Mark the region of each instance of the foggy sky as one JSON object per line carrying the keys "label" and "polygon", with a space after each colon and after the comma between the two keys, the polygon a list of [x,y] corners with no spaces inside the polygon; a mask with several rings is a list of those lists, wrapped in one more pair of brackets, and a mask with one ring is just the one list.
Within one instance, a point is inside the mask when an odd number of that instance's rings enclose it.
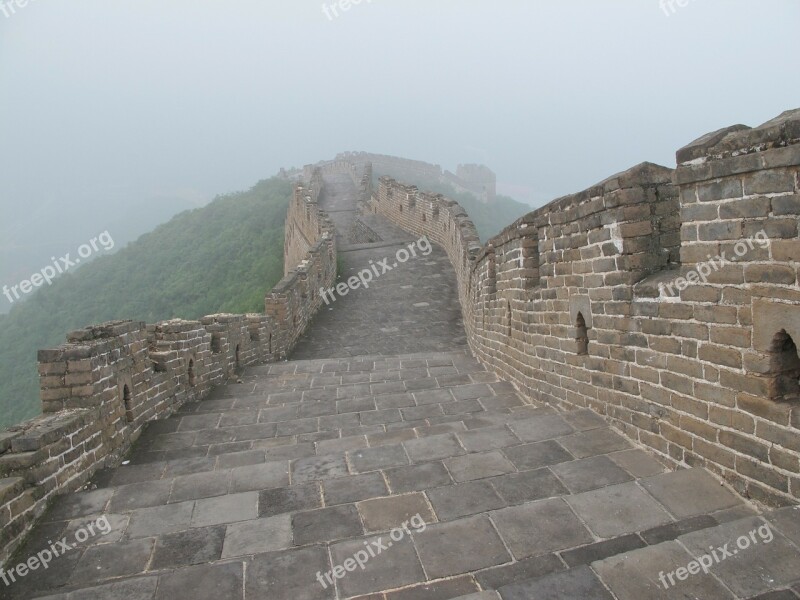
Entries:
{"label": "foggy sky", "polygon": [[668,17],[656,0],[374,0],[356,5],[332,20],[323,13],[321,0],[33,0],[8,18],[0,12],[0,277],[24,276],[40,254],[65,253],[106,229],[123,238],[129,222],[154,218],[207,202],[216,194],[245,189],[283,167],[300,166],[349,150],[366,150],[429,161],[453,170],[459,162],[484,162],[496,170],[502,191],[537,206],[560,195],[574,192],[645,160],[674,167],[674,151],[703,134],[738,122],[754,126],[799,105],[800,3],[795,0],[690,0]]}

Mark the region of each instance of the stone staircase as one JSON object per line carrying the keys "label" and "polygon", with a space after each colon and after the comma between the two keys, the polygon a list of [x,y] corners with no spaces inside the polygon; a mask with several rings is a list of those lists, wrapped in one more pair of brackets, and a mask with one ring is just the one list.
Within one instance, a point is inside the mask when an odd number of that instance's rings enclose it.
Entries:
{"label": "stone staircase", "polygon": [[[8,568],[64,540],[69,549],[50,564],[0,589],[0,598],[165,600],[263,598],[271,600],[359,599],[364,600],[530,599],[751,598],[779,589],[770,600],[797,597],[786,588],[800,580],[800,513],[794,507],[762,516],[701,468],[671,472],[586,409],[563,413],[527,402],[464,351],[405,355],[295,361],[247,368],[238,382],[218,388],[208,400],[188,405],[169,419],[150,423],[123,466],[98,473],[90,490],[60,498]],[[665,590],[658,577],[684,566],[713,547],[730,545],[768,522],[774,539],[752,538],[751,547]]]}

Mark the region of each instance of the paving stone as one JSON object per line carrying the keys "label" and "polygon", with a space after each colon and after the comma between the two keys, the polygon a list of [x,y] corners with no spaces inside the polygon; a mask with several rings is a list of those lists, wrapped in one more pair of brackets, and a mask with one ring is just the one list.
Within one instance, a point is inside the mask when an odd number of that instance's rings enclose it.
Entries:
{"label": "paving stone", "polygon": [[197,499],[218,496],[227,494],[230,484],[230,473],[226,471],[220,472],[213,471],[178,477],[174,480],[170,501],[176,503]]}
{"label": "paving stone", "polygon": [[483,589],[498,589],[504,586],[541,577],[548,574],[564,570],[564,563],[554,554],[546,554],[529,558],[507,565],[492,568],[478,572],[475,577]]}
{"label": "paving stone", "polygon": [[493,427],[458,433],[457,435],[463,447],[469,452],[481,452],[503,448],[520,444],[520,440],[505,426]]}
{"label": "paving stone", "polygon": [[453,402],[455,399],[449,389],[433,389],[429,390],[421,390],[412,392],[418,406],[433,404],[439,404]]}
{"label": "paving stone", "polygon": [[291,519],[288,514],[278,516],[228,524],[221,558],[229,558],[266,553],[290,548],[292,544],[292,530]]}
{"label": "paving stone", "polygon": [[217,457],[198,457],[172,461],[168,462],[162,479],[171,479],[178,476],[214,470],[218,459]]}
{"label": "paving stone", "polygon": [[455,600],[501,600],[499,594],[494,591],[485,591],[460,597]]}
{"label": "paving stone", "polygon": [[430,578],[444,578],[510,562],[511,558],[497,533],[486,516],[476,516],[466,519],[429,526],[425,531],[412,535],[426,572]]}
{"label": "paving stone", "polygon": [[498,591],[504,600],[560,600],[565,599],[596,600],[614,600],[598,578],[589,568],[584,566],[566,571],[548,575],[534,581],[513,584],[502,588]]}
{"label": "paving stone", "polygon": [[266,457],[266,461],[270,461],[298,460],[306,458],[311,458],[316,456],[316,449],[314,443],[299,443],[292,445],[284,445],[266,448],[265,453]]}
{"label": "paving stone", "polygon": [[673,514],[680,519],[719,510],[731,508],[741,503],[740,499],[730,492],[716,479],[703,469],[693,468],[664,474],[642,480],[641,485]]}
{"label": "paving stone", "polygon": [[[747,598],[793,584],[800,578],[800,554],[792,544],[784,536],[758,517],[752,517],[684,535],[678,539],[690,552],[699,557],[710,552],[709,547],[721,548],[726,545],[732,556],[727,556],[711,567],[714,575],[739,597]],[[718,551],[718,555],[722,556],[724,552]]]}
{"label": "paving stone", "polygon": [[562,498],[555,498],[503,509],[492,514],[492,518],[507,545],[517,560],[537,555],[544,554],[591,543],[595,540]]}
{"label": "paving stone", "polygon": [[294,461],[291,465],[291,481],[295,484],[318,480],[323,480],[343,476],[349,474],[344,455],[338,454],[333,454],[315,457],[305,458]]}
{"label": "paving stone", "polygon": [[87,516],[104,512],[115,492],[115,489],[99,489],[91,491],[59,496],[54,500],[52,508],[48,512],[45,517],[46,521],[62,521],[80,517]]}
{"label": "paving stone", "polygon": [[671,541],[676,539],[680,536],[691,532],[716,526],[718,524],[716,520],[709,515],[700,515],[651,529],[640,533],[641,538],[649,545],[653,545],[667,541]]}
{"label": "paving stone", "polygon": [[676,586],[669,586],[669,580],[664,580],[669,589],[659,580],[659,575],[668,573],[688,564],[694,558],[675,541],[660,544],[602,560],[593,564],[594,570],[619,600],[642,600],[643,598],[659,600],[672,600],[676,598],[689,598],[723,600],[731,600],[735,597],[719,583],[714,577],[700,573],[689,577],[686,581],[676,581]]}
{"label": "paving stone", "polygon": [[616,464],[623,468],[636,478],[651,477],[663,473],[667,470],[665,466],[645,451],[638,449],[630,449],[612,453],[608,455]]}
{"label": "paving stone", "polygon": [[520,472],[493,478],[489,482],[509,506],[527,502],[569,494],[569,492],[554,474],[546,468],[529,471]]}
{"label": "paving stone", "polygon": [[145,482],[123,486],[116,488],[114,495],[111,499],[108,510],[114,513],[121,513],[140,508],[145,508],[167,504],[170,496],[170,492],[172,485],[172,481],[166,480],[167,481]]}
{"label": "paving stone", "polygon": [[539,442],[570,434],[574,431],[573,427],[567,423],[565,419],[558,415],[543,415],[523,420],[510,422],[509,426],[516,436],[524,442]]}
{"label": "paving stone", "polygon": [[365,426],[392,423],[402,421],[402,418],[399,409],[391,409],[369,411],[360,413],[361,423]]}
{"label": "paving stone", "polygon": [[442,462],[430,462],[419,465],[415,465],[393,469],[386,471],[386,476],[393,493],[398,494],[414,491],[420,491],[452,483],[452,479]]}
{"label": "paving stone", "polygon": [[441,416],[444,414],[440,404],[429,404],[411,408],[401,409],[401,414],[404,420],[409,421],[414,421]]}
{"label": "paving stone", "polygon": [[479,403],[477,399],[473,399],[471,400],[461,400],[446,404],[441,404],[444,415],[467,415],[484,412],[483,406]]}
{"label": "paving stone", "polygon": [[[341,566],[358,552],[366,552],[364,544],[369,544],[377,556],[370,557],[364,569],[356,568],[353,572],[349,572],[337,582],[341,597],[350,597],[370,594],[389,589],[395,589],[425,581],[426,577],[411,539],[406,536],[398,542],[392,541],[384,535],[368,538],[337,543],[330,546],[330,550],[333,564]],[[387,546],[379,553],[375,544]],[[303,571],[312,571],[309,567],[303,565]],[[322,590],[321,586],[317,584],[316,588]]]}
{"label": "paving stone", "polygon": [[358,511],[354,505],[351,504],[298,513],[293,516],[292,525],[295,546],[326,542],[360,536],[364,533]]}
{"label": "paving stone", "polygon": [[365,411],[373,411],[377,409],[374,398],[357,398],[359,399],[340,400],[336,402],[338,412],[343,414],[346,413],[357,413]]}
{"label": "paving stone", "polygon": [[462,576],[453,579],[441,581],[433,583],[426,583],[386,594],[386,600],[450,600],[456,598],[463,599],[464,595],[468,597],[479,590],[479,588],[471,577],[467,576]]}
{"label": "paving stone", "polygon": [[77,585],[83,585],[118,577],[135,575],[144,572],[147,567],[153,548],[154,539],[143,539],[111,544],[103,544],[87,548],[77,565],[70,579],[70,584]]}
{"label": "paving stone", "polygon": [[160,536],[157,540],[150,569],[159,570],[212,562],[218,560],[221,556],[226,531],[224,526],[217,526],[194,529]]}
{"label": "paving stone", "polygon": [[366,436],[361,435],[357,436],[352,436],[344,438],[338,438],[316,442],[317,453],[321,455],[343,453],[348,451],[368,447]]}
{"label": "paving stone", "polygon": [[370,473],[366,474],[344,477],[324,482],[324,491],[325,503],[330,506],[340,504],[351,503],[386,495],[389,493],[383,477],[380,473]]}
{"label": "paving stone", "polygon": [[367,533],[375,533],[400,527],[409,522],[413,517],[421,518],[424,523],[429,524],[436,521],[424,494],[418,493],[405,494],[407,495],[386,497],[359,502],[357,506]]}
{"label": "paving stone", "polygon": [[361,449],[349,452],[347,454],[349,462],[355,473],[361,473],[406,465],[409,463],[406,453],[401,445],[390,445],[373,448]]}
{"label": "paving stone", "polygon": [[133,465],[121,466],[113,470],[110,484],[114,486],[119,486],[147,481],[157,480],[161,478],[166,468],[166,463],[162,462],[156,462],[143,465]]}
{"label": "paving stone", "polygon": [[194,502],[180,503],[136,510],[131,513],[127,536],[131,538],[140,538],[178,531],[189,527],[194,507]]}
{"label": "paving stone", "polygon": [[546,442],[535,443],[511,447],[503,450],[504,453],[519,470],[531,470],[540,468],[573,460],[573,456],[568,452],[556,441],[544,441]]}
{"label": "paving stone", "polygon": [[322,507],[322,497],[318,483],[309,483],[289,487],[260,491],[259,496],[259,517],[267,517]]}
{"label": "paving stone", "polygon": [[453,433],[437,435],[408,441],[403,443],[409,456],[413,462],[419,462],[437,460],[466,454]]}
{"label": "paving stone", "polygon": [[289,485],[289,475],[288,462],[271,462],[269,463],[240,467],[232,469],[230,475],[231,480],[230,487],[230,493],[234,493],[284,487]]}
{"label": "paving stone", "polygon": [[562,551],[560,555],[570,568],[582,565],[587,565],[593,562],[635,550],[646,546],[647,545],[637,534],[631,534],[614,538],[566,551]]}
{"label": "paving stone", "polygon": [[768,513],[764,515],[767,521],[782,534],[800,548],[800,506],[791,506]]}
{"label": "paving stone", "polygon": [[389,431],[385,433],[372,434],[367,437],[370,447],[376,447],[386,445],[397,445],[404,441],[416,438],[416,432],[412,429],[401,429],[403,430]]}
{"label": "paving stone", "polygon": [[319,402],[305,403],[299,407],[298,418],[307,418],[324,416],[337,414],[337,408],[335,403],[321,401]]}
{"label": "paving stone", "polygon": [[217,460],[217,468],[221,470],[238,467],[265,463],[265,453],[263,449],[257,449],[244,452],[228,454],[219,456]]}
{"label": "paving stone", "polygon": [[487,411],[491,411],[508,408],[516,407],[525,405],[523,401],[517,393],[509,393],[491,397],[481,397],[479,400],[481,404]]}
{"label": "paving stone", "polygon": [[630,448],[630,444],[627,440],[617,433],[609,429],[600,428],[565,437],[559,439],[560,444],[577,458],[584,458],[613,452]]}
{"label": "paving stone", "polygon": [[[447,416],[436,418],[437,419],[431,418],[427,421],[432,424],[428,426],[418,426],[415,429],[419,438],[449,433],[455,433],[465,431],[465,427],[461,421],[452,421],[452,419],[457,419],[460,417]],[[435,422],[441,419],[447,421],[441,423]]]}
{"label": "paving stone", "polygon": [[239,562],[211,565],[201,565],[180,569],[161,575],[155,600],[174,600],[187,597],[187,590],[192,600],[238,600],[243,599],[244,581],[244,574],[243,563]]}
{"label": "paving stone", "polygon": [[451,520],[505,507],[506,503],[489,483],[485,481],[475,481],[457,485],[450,485],[429,490],[427,494],[440,521]]}
{"label": "paving stone", "polygon": [[[107,514],[101,515],[94,515],[90,517],[83,517],[70,521],[61,536],[75,541],[72,546],[80,547],[98,544],[105,544],[119,542],[128,527],[130,519],[129,515]],[[80,541],[80,537],[85,537],[85,541]]]}
{"label": "paving stone", "polygon": [[600,489],[569,497],[565,499],[592,531],[601,538],[609,538],[645,530],[671,522],[672,518],[659,504],[637,486],[635,482],[630,482]]}
{"label": "paving stone", "polygon": [[100,599],[105,600],[152,600],[156,592],[158,581],[158,577],[137,577],[139,578],[130,579],[75,591],[68,596],[64,596],[64,600],[96,600]]}
{"label": "paving stone", "polygon": [[445,465],[456,482],[461,482],[487,478],[515,472],[515,467],[503,454],[497,451],[482,453],[470,454],[446,460]]}
{"label": "paving stone", "polygon": [[203,499],[196,501],[191,525],[195,527],[201,527],[255,519],[257,516],[259,497],[254,491],[249,493],[233,494],[215,498]]}
{"label": "paving stone", "polygon": [[598,456],[560,464],[551,467],[552,472],[564,483],[571,493],[579,493],[611,485],[627,482],[633,479],[631,475],[606,456]]}
{"label": "paving stone", "polygon": [[590,409],[579,409],[567,412],[562,415],[567,422],[576,430],[583,431],[604,427],[608,427],[608,423],[601,416]]}
{"label": "paving stone", "polygon": [[416,406],[416,402],[414,400],[414,396],[408,393],[403,393],[401,394],[388,394],[384,396],[377,396],[375,399],[375,406],[380,410],[391,408],[407,408],[412,406]]}
{"label": "paving stone", "polygon": [[486,384],[481,383],[477,384],[474,384],[452,387],[450,391],[456,400],[460,400],[475,399],[483,397],[489,397],[494,396],[494,391]]}

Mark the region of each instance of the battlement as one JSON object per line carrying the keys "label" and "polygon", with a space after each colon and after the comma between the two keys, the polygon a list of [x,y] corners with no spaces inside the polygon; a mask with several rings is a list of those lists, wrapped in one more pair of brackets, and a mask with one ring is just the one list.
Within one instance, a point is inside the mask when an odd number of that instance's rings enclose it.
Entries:
{"label": "battlement", "polygon": [[119,321],[86,327],[68,334],[66,344],[38,353],[43,415],[0,433],[0,562],[6,559],[54,495],[74,491],[85,485],[97,470],[120,461],[149,421],[166,418],[187,402],[195,402],[207,396],[214,387],[234,377],[243,366],[285,360],[323,302],[317,290],[334,284],[336,276],[336,243],[333,225],[316,203],[322,190],[322,175],[315,169],[307,180],[295,188],[287,219],[287,274],[265,297],[265,313],[241,315],[219,314],[206,316],[197,321],[171,320],[150,325],[133,321]]}
{"label": "battlement", "polygon": [[679,465],[703,465],[731,482],[742,494],[768,504],[781,505],[800,499],[800,359],[794,342],[800,341],[800,292],[797,279],[800,266],[800,110],[794,110],[753,129],[737,126],[709,134],[677,152],[677,171],[645,162],[576,194],[560,198],[516,221],[481,247],[465,212],[453,202],[384,177],[368,208],[417,235],[426,235],[444,247],[456,271],[469,343],[476,356],[531,397],[554,405],[591,407],[621,431]]}

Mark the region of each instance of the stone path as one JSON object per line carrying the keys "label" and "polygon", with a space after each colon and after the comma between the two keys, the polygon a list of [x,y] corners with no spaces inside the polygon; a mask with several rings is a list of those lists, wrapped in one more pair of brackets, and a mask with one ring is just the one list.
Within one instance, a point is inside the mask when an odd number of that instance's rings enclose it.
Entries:
{"label": "stone path", "polygon": [[[441,256],[383,276],[373,289],[354,292],[321,316],[291,362],[246,368],[239,383],[218,387],[206,401],[187,405],[171,418],[149,424],[124,465],[97,474],[93,489],[59,498],[12,562],[13,566],[55,545],[61,557],[7,587],[0,581],[0,598],[66,600],[325,600],[357,598],[361,600],[636,600],[656,598],[795,600],[800,594],[800,510],[789,508],[761,515],[701,468],[671,472],[587,409],[563,413],[528,402],[469,355],[455,310],[454,282]],[[404,305],[429,275],[448,284],[417,313]],[[344,253],[353,267],[387,249],[375,246]],[[707,574],[694,560],[714,560]],[[349,312],[363,310],[360,322]]]}

